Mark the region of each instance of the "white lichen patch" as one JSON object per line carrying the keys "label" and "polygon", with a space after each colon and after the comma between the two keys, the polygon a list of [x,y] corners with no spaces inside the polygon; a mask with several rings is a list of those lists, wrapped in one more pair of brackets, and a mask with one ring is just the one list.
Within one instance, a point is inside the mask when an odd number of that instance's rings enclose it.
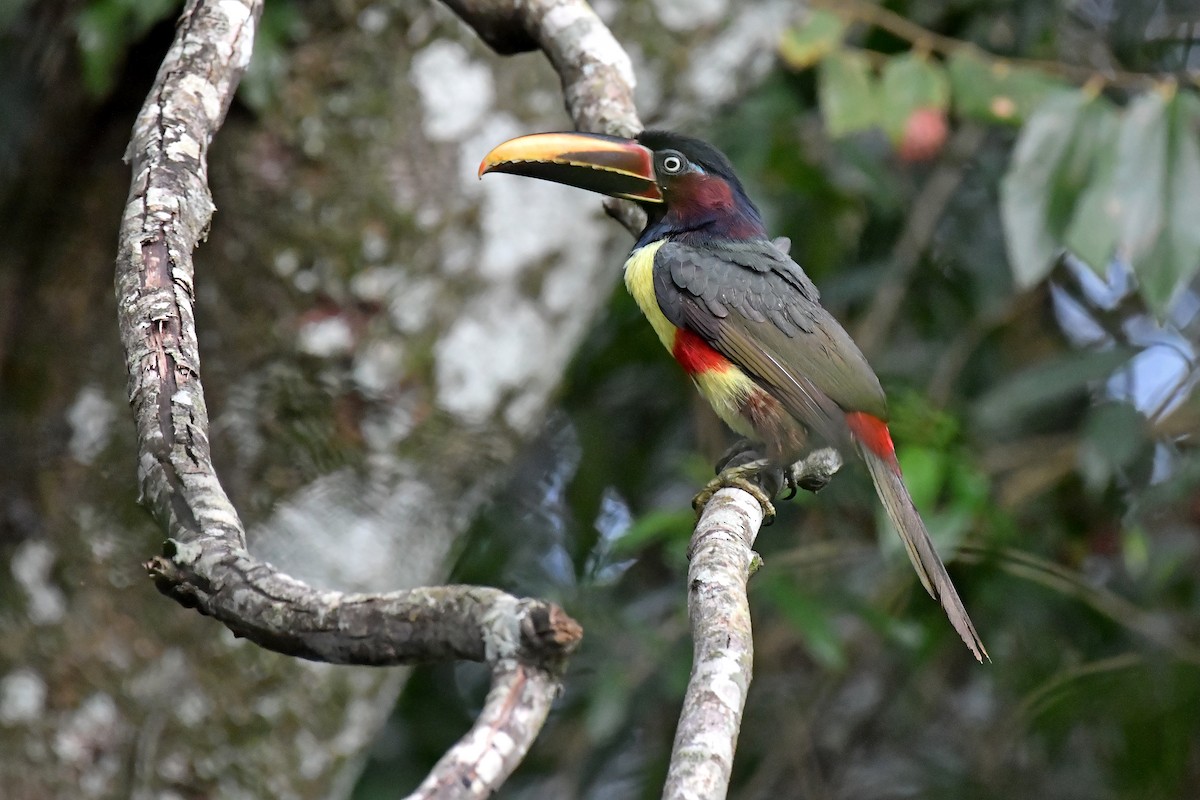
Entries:
{"label": "white lichen patch", "polygon": [[382,260],[387,256],[390,244],[385,232],[373,227],[368,227],[361,232],[361,250],[364,261],[377,262]]}
{"label": "white lichen patch", "polygon": [[193,74],[188,74],[178,80],[180,103],[184,97],[190,95],[198,101],[206,117],[214,122],[221,116],[221,101],[215,86],[203,77]]}
{"label": "white lichen patch", "polygon": [[786,3],[778,2],[759,5],[742,12],[710,42],[703,48],[694,53],[688,77],[688,87],[695,96],[703,98],[705,105],[712,107],[728,102],[735,96],[741,83],[758,77],[766,73],[774,62],[775,45],[779,31],[783,30],[792,6]]}
{"label": "white lichen patch", "polygon": [[465,191],[479,192],[480,233],[482,248],[478,255],[479,272],[485,277],[497,281],[513,280],[524,270],[550,255],[560,253],[577,263],[594,264],[602,238],[598,217],[602,210],[598,195],[553,183],[504,174],[486,175],[481,182],[476,174],[482,156],[497,144],[522,133],[514,119],[498,114],[485,124],[479,134],[464,142],[459,156]]}
{"label": "white lichen patch", "polygon": [[81,464],[90,465],[106,446],[109,440],[113,423],[116,417],[116,411],[113,405],[104,395],[98,386],[89,384],[81,389],[66,414],[68,425],[71,432],[68,444],[68,451],[73,459]]}
{"label": "white lichen patch", "polygon": [[408,278],[404,271],[395,264],[374,266],[366,266],[355,273],[350,281],[349,288],[356,299],[366,302],[383,304],[388,302],[404,288]]}
{"label": "white lichen patch", "polygon": [[52,583],[50,574],[55,560],[55,553],[48,543],[37,540],[27,540],[17,547],[12,559],[10,566],[14,578],[27,597],[27,613],[31,622],[36,625],[54,624],[60,621],[65,613],[67,604],[64,593]]}
{"label": "white lichen patch", "polygon": [[341,316],[333,315],[309,322],[301,326],[298,332],[297,347],[303,352],[323,358],[345,355],[351,351],[355,342],[353,331],[348,321]]}
{"label": "white lichen patch", "polygon": [[360,29],[365,33],[373,35],[380,33],[386,28],[390,20],[390,11],[384,4],[376,4],[365,7],[359,14],[357,20]]}
{"label": "white lichen patch", "polygon": [[302,778],[311,781],[323,774],[329,763],[331,756],[324,742],[319,741],[308,729],[302,729],[297,732],[294,741],[296,756],[295,762]]}
{"label": "white lichen patch", "polygon": [[385,403],[379,403],[376,407],[368,409],[361,420],[359,427],[364,440],[370,450],[377,453],[389,452],[407,438],[416,426],[417,418],[416,407],[421,402],[414,394],[405,394],[397,398],[391,398]]}
{"label": "white lichen patch", "polygon": [[412,333],[422,330],[431,319],[439,293],[440,283],[426,278],[414,278],[403,285],[402,290],[395,292],[388,305],[388,315],[394,327],[401,333]]}
{"label": "white lichen patch", "polygon": [[[621,79],[631,87],[635,85],[636,79],[628,57],[607,26],[602,23],[594,11],[586,3],[564,3],[553,6],[543,17],[542,24],[546,34],[552,38],[562,35],[566,28],[575,27],[584,33],[570,37],[577,39],[572,48],[578,52],[586,53],[593,59],[616,69]],[[712,0],[701,0],[708,3]]]}
{"label": "white lichen patch", "polygon": [[212,709],[212,705],[204,694],[198,690],[183,691],[177,698],[174,710],[176,718],[187,728],[196,728],[208,720]]}
{"label": "white lichen patch", "polygon": [[404,366],[404,350],[402,342],[395,339],[385,339],[370,342],[356,352],[352,372],[352,376],[355,383],[366,397],[380,397],[398,386],[405,373]]}
{"label": "white lichen patch", "polygon": [[287,573],[316,587],[332,587],[353,591],[387,591],[427,583],[441,565],[451,540],[444,503],[439,502],[432,488],[414,472],[411,466],[390,456],[376,456],[371,463],[372,482],[364,487],[362,474],[349,468],[320,477],[277,507],[272,517],[252,531],[251,544],[256,554]]}
{"label": "white lichen patch", "polygon": [[746,679],[739,659],[729,656],[720,656],[710,659],[699,667],[699,684],[705,686],[725,707],[739,714],[745,699]]}
{"label": "white lichen patch", "polygon": [[300,256],[296,250],[290,248],[279,251],[272,260],[272,266],[274,271],[279,277],[286,278],[290,277],[296,273],[300,266]]}
{"label": "white lichen patch", "polygon": [[19,668],[7,674],[0,680],[0,725],[8,726],[35,721],[43,715],[47,690],[45,683],[33,670]]}
{"label": "white lichen patch", "polygon": [[98,692],[88,697],[66,720],[60,728],[53,745],[54,754],[62,761],[70,765],[81,766],[91,764],[95,761],[97,752],[116,746],[116,735],[120,726],[120,716],[117,706],[109,694]]}
{"label": "white lichen patch", "polygon": [[242,0],[221,0],[216,7],[225,15],[230,30],[239,31],[239,35],[235,43],[237,50],[235,63],[240,68],[245,68],[250,62],[255,34],[255,21],[250,12],[250,5]]}
{"label": "white lichen patch", "polygon": [[200,156],[200,145],[195,139],[189,136],[183,136],[165,148],[165,152],[169,160],[178,161],[185,158],[192,159],[198,159]]}
{"label": "white lichen patch", "polygon": [[727,0],[653,0],[653,6],[656,14],[664,27],[674,32],[686,32],[713,25],[722,19],[727,9]]}
{"label": "white lichen patch", "polygon": [[423,129],[427,137],[434,141],[452,141],[460,138],[472,130],[491,107],[494,97],[494,83],[490,68],[481,62],[473,61],[465,47],[451,40],[438,39],[414,55],[410,67],[410,77],[419,94],[423,115]]}
{"label": "white lichen patch", "polygon": [[545,319],[531,302],[511,290],[499,290],[476,299],[435,346],[437,403],[440,407],[471,424],[484,422],[496,413],[505,394],[521,386],[541,372],[540,362],[553,332]]}

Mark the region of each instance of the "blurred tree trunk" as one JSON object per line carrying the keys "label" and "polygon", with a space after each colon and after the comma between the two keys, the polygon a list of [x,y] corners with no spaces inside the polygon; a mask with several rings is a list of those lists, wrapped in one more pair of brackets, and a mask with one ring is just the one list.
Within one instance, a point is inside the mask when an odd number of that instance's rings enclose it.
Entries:
{"label": "blurred tree trunk", "polygon": [[[491,145],[520,132],[568,127],[555,74],[539,53],[500,59],[440,5],[346,3],[269,6],[260,36],[256,77],[214,143],[210,170],[217,211],[209,241],[196,253],[197,317],[217,471],[248,525],[252,550],[317,587],[384,591],[443,580],[455,542],[531,433],[576,344],[610,293],[628,238],[594,199],[564,188],[519,181],[476,182],[474,166]],[[5,797],[342,797],[402,683],[402,671],[327,667],[265,652],[158,595],[139,564],[159,550],[163,534],[137,505],[134,451],[111,286],[115,233],[130,179],[121,159],[135,112],[172,34],[168,21],[135,47],[115,95],[100,104],[80,89],[73,23],[82,3],[31,4],[5,34],[22,69],[4,69],[0,135],[0,453],[0,680],[0,783]],[[709,112],[765,68],[786,4],[717,2],[684,14],[666,1],[600,9],[635,56],[643,112],[678,123]]]}

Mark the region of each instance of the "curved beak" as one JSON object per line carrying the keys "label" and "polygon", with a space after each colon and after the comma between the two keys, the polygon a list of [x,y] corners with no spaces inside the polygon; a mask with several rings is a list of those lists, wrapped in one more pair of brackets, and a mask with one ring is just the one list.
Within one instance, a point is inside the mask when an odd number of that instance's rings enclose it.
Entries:
{"label": "curved beak", "polygon": [[496,147],[485,156],[479,168],[479,176],[492,172],[502,172],[547,180],[638,202],[664,202],[653,170],[653,152],[635,141],[597,134],[570,132],[533,134],[512,139]]}

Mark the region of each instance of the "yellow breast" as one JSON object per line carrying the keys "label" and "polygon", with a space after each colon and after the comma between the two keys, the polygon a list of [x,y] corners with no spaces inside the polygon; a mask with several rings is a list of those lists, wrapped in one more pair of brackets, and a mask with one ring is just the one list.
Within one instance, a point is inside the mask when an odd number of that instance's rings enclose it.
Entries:
{"label": "yellow breast", "polygon": [[[726,361],[719,367],[696,372],[684,365],[697,388],[718,414],[729,426],[742,435],[753,437],[753,428],[743,414],[743,408],[748,399],[758,393],[753,383],[744,372],[732,363]],[[654,257],[664,241],[658,241],[634,250],[625,262],[624,275],[626,286],[666,349],[679,361],[681,355],[676,352],[676,328],[665,316],[659,307],[654,288],[653,273]]]}
{"label": "yellow breast", "polygon": [[637,304],[654,329],[660,340],[669,352],[673,350],[676,328],[669,322],[660,309],[656,299],[653,281],[653,265],[655,255],[664,242],[658,241],[634,250],[624,264],[624,277],[627,288]]}

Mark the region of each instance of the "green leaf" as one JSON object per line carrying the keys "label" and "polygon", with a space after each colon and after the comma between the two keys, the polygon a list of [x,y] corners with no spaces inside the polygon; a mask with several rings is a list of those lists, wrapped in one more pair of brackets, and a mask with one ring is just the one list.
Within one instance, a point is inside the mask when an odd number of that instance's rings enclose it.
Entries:
{"label": "green leaf", "polygon": [[1032,115],[1050,93],[1071,88],[1067,84],[1039,70],[1013,66],[988,57],[976,48],[965,47],[957,50],[948,59],[947,66],[956,111],[959,115],[987,122],[1001,122],[1011,124],[1020,124]]}
{"label": "green leaf", "polygon": [[977,401],[975,407],[975,418],[981,426],[993,431],[1002,430],[1041,413],[1049,406],[1065,401],[1087,390],[1092,382],[1107,379],[1113,371],[1126,364],[1135,352],[1131,349],[1118,347],[1106,350],[1072,352],[1022,371],[990,391]]}
{"label": "green leaf", "polygon": [[1109,483],[1132,465],[1148,444],[1145,418],[1133,405],[1123,402],[1105,402],[1090,409],[1085,420],[1078,453],[1079,471],[1088,487],[1098,492],[1107,487]]}
{"label": "green leaf", "polygon": [[[1024,127],[1014,150],[1013,161],[1001,185],[1001,211],[1013,273],[1019,286],[1027,288],[1039,282],[1048,274],[1062,246],[1061,242],[1079,186],[1080,178],[1086,171],[1072,154],[1080,130],[1091,116],[1087,108],[1095,102],[1078,90],[1049,97]],[[1083,166],[1090,165],[1090,159],[1083,158]]]}
{"label": "green leaf", "polygon": [[1195,133],[1200,120],[1200,100],[1188,92],[1170,89],[1149,92],[1133,99],[1120,126],[1112,188],[1107,201],[1118,209],[1117,242],[1120,255],[1128,260],[1138,278],[1140,293],[1150,308],[1161,317],[1177,293],[1191,280],[1200,265],[1200,228],[1196,222],[1196,209],[1200,203],[1200,150]]}
{"label": "green leaf", "polygon": [[821,62],[818,79],[818,87],[821,109],[829,135],[836,138],[867,129],[879,122],[876,94],[876,88],[869,61],[863,53],[852,51],[837,51],[832,53]]}
{"label": "green leaf", "polygon": [[1160,92],[1149,92],[1135,98],[1130,104],[1121,123],[1117,147],[1117,159],[1114,194],[1120,200],[1119,245],[1124,256],[1132,262],[1139,273],[1146,265],[1146,258],[1153,253],[1166,220],[1167,160],[1168,148],[1167,101]]}
{"label": "green leaf", "polygon": [[942,452],[933,448],[906,446],[901,449],[898,455],[905,481],[915,505],[920,509],[928,509],[933,507],[945,483],[947,462]]}
{"label": "green leaf", "polygon": [[799,590],[790,578],[764,581],[763,585],[782,613],[800,633],[805,647],[815,660],[829,670],[840,670],[845,667],[846,657],[842,643],[831,621],[832,611],[813,597]]}
{"label": "green leaf", "polygon": [[635,520],[613,544],[613,553],[618,554],[628,554],[636,552],[656,543],[682,540],[686,540],[694,526],[696,515],[689,509],[668,511],[664,510],[651,511]]}
{"label": "green leaf", "polygon": [[898,142],[903,138],[906,124],[914,111],[927,108],[944,110],[949,106],[950,84],[945,69],[936,61],[931,60],[926,56],[910,52],[889,60],[884,68],[881,79],[882,126],[892,140]]}
{"label": "green leaf", "polygon": [[995,81],[987,64],[973,48],[962,48],[953,53],[946,63],[956,111],[960,115],[989,121],[993,118],[990,109]]}
{"label": "green leaf", "polygon": [[[1148,208],[1142,224],[1159,224],[1161,228],[1153,248],[1141,257],[1131,246],[1129,256],[1138,277],[1142,296],[1157,315],[1163,316],[1180,290],[1189,283],[1200,267],[1200,215],[1200,145],[1195,134],[1200,123],[1200,100],[1186,92],[1177,92],[1167,104],[1165,126],[1166,141],[1162,181],[1161,214],[1151,215]],[[1122,230],[1133,242],[1142,243],[1151,232],[1134,229],[1135,221],[1127,221]],[[1128,243],[1123,235],[1122,248]]]}
{"label": "green leaf", "polygon": [[780,58],[790,67],[797,70],[806,69],[821,60],[841,46],[846,26],[840,17],[830,12],[815,10],[807,14],[800,26],[792,28],[785,32],[779,44],[778,51]]}
{"label": "green leaf", "polygon": [[1099,274],[1105,277],[1117,242],[1120,202],[1114,195],[1117,154],[1117,138],[1118,124],[1115,112],[1095,119],[1093,159],[1091,178],[1079,196],[1074,213],[1063,237],[1066,247]]}
{"label": "green leaf", "polygon": [[93,0],[79,11],[74,23],[81,59],[84,85],[93,96],[105,96],[111,89],[130,44],[138,40],[156,23],[175,10],[177,0]]}

